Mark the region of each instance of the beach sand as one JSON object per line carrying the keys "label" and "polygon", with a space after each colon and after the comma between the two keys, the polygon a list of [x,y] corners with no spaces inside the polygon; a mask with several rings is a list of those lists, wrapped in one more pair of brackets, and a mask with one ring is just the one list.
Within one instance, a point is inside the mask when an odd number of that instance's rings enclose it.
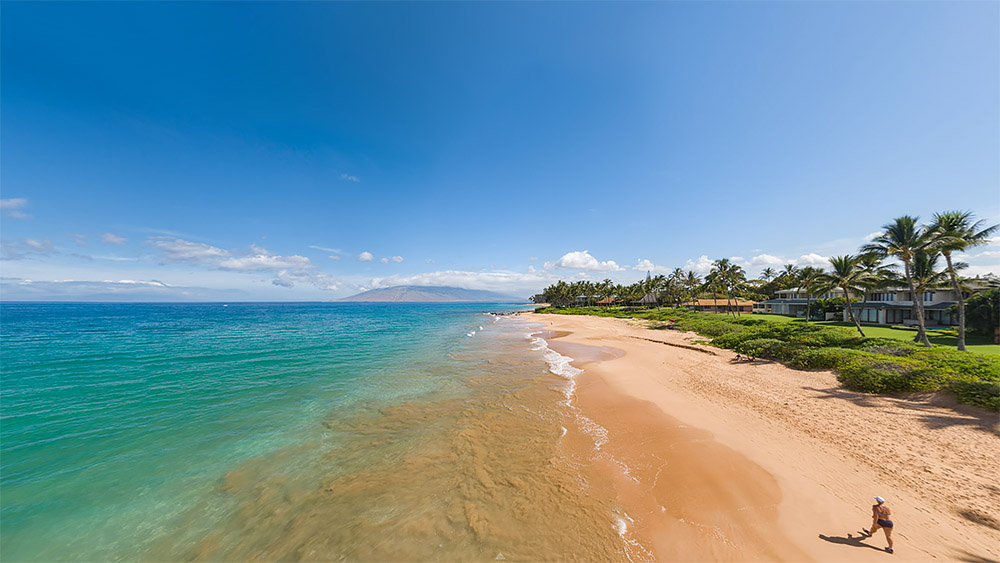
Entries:
{"label": "beach sand", "polygon": [[[628,529],[658,560],[981,561],[1000,560],[1000,431],[996,414],[919,399],[864,395],[843,390],[830,371],[797,371],[773,361],[735,362],[735,353],[696,344],[697,334],[668,330],[652,330],[630,320],[581,316],[526,314],[527,318],[545,325],[550,348],[575,359],[585,372],[579,376],[575,402],[585,415],[609,431],[596,468],[609,480],[628,518]],[[886,498],[893,511],[895,556],[884,552],[884,534],[867,539],[860,532],[871,524],[870,510],[875,494]]]}

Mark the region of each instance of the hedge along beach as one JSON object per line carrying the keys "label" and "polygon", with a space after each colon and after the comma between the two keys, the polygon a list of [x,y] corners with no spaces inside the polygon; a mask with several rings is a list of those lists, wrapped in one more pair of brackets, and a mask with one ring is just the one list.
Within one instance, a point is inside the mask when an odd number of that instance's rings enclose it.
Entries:
{"label": "hedge along beach", "polygon": [[577,358],[576,402],[583,414],[608,431],[604,449],[611,461],[603,467],[638,539],[660,560],[798,560],[849,561],[885,560],[884,537],[864,538],[861,529],[868,526],[873,495],[884,496],[893,506],[897,560],[995,560],[1000,557],[1000,491],[995,480],[1000,471],[1000,438],[996,417],[981,410],[889,397],[877,397],[843,390],[830,371],[795,371],[776,362],[734,362],[735,353],[696,344],[694,333],[648,330],[628,320],[587,316],[529,314],[525,316],[546,326],[550,348]]}

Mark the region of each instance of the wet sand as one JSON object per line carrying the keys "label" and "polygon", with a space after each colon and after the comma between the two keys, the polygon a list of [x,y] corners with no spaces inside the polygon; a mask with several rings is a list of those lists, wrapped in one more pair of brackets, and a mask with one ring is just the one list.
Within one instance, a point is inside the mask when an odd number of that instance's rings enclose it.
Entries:
{"label": "wet sand", "polygon": [[[638,539],[658,561],[721,560],[917,561],[942,560],[988,561],[1000,559],[1000,435],[996,414],[912,398],[878,397],[844,391],[830,371],[796,371],[772,361],[736,362],[732,352],[696,345],[697,335],[667,330],[651,330],[634,321],[593,317],[527,314],[526,318],[545,324],[550,348],[574,358],[584,372],[578,378],[575,402],[584,414],[608,430],[607,463],[595,465],[609,479]],[[875,494],[886,498],[895,520],[896,555],[884,553],[885,537],[863,538],[860,529],[871,524],[870,509]]]}

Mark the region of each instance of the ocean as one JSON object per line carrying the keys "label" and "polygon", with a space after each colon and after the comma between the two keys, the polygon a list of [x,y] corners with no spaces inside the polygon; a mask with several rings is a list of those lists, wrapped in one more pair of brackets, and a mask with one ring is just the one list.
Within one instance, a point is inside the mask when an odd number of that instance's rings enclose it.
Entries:
{"label": "ocean", "polygon": [[210,303],[205,304],[4,304],[0,308],[0,503],[0,560],[9,561],[229,560],[341,560],[448,561],[461,560],[634,559],[641,548],[627,536],[627,517],[615,503],[613,490],[593,471],[593,460],[606,436],[572,405],[573,377],[580,371],[545,345],[538,328],[522,318],[488,313],[528,307],[493,304]]}

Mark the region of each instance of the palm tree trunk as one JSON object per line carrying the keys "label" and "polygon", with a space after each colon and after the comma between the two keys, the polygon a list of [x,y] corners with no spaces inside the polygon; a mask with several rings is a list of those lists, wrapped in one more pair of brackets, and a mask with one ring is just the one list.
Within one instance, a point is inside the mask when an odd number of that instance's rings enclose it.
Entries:
{"label": "palm tree trunk", "polygon": [[952,263],[951,251],[944,251],[943,254],[946,260],[948,272],[952,283],[952,288],[956,295],[958,300],[959,324],[957,347],[958,351],[966,351],[965,335],[966,325],[964,297],[961,289],[959,285],[957,276]]}
{"label": "palm tree trunk", "polygon": [[859,320],[853,313],[850,301],[849,291],[847,287],[842,287],[844,290],[846,298],[845,299],[847,311],[850,318],[854,323],[857,329],[862,337],[866,337],[865,333],[864,333]]}
{"label": "palm tree trunk", "polygon": [[810,319],[810,311],[811,295],[808,291],[807,294],[807,303],[805,313],[805,322],[808,323]]}
{"label": "palm tree trunk", "polygon": [[918,323],[918,332],[915,340],[924,346],[930,347],[931,345],[926,334],[924,319],[924,312],[922,299],[922,295],[918,296],[916,294],[911,275],[909,260],[904,261],[904,270],[911,296],[913,300]]}

